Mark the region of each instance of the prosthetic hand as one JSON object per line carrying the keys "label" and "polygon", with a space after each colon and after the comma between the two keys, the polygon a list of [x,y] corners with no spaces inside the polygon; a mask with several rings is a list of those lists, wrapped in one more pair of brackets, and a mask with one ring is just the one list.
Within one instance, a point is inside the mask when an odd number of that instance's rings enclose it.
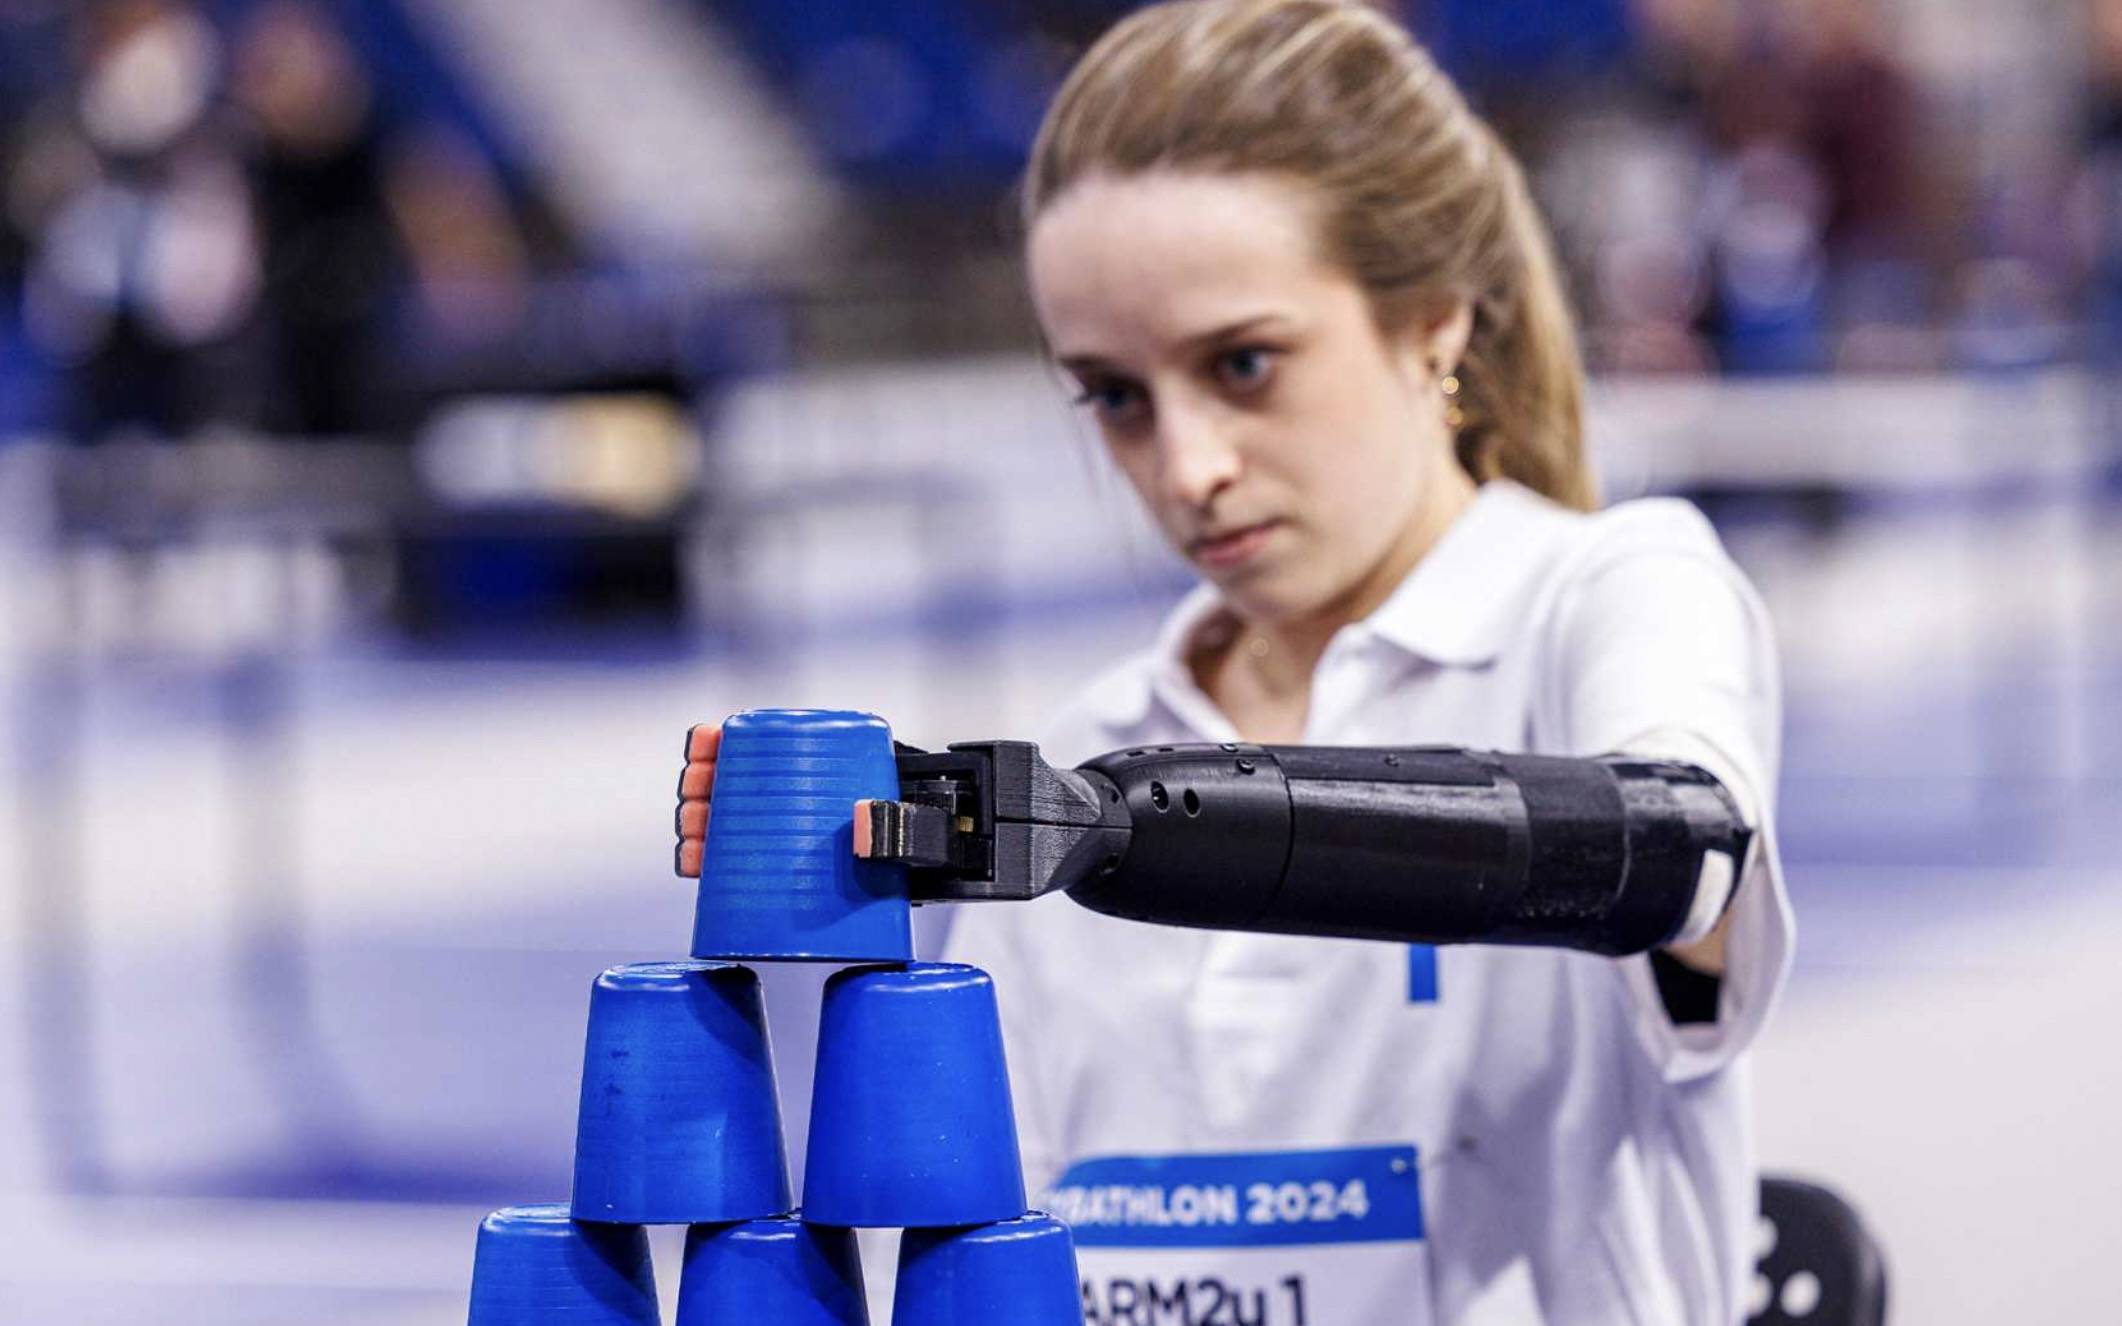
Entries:
{"label": "prosthetic hand", "polygon": [[[899,746],[900,798],[856,803],[854,849],[860,856],[907,865],[915,901],[1025,900],[1058,891],[1099,912],[1146,922],[1228,930],[1416,942],[1545,945],[1616,955],[1647,951],[1708,929],[1728,901],[1752,837],[1729,793],[1708,773],[1692,765],[1624,757],[1566,758],[1488,754],[1433,747],[1392,749],[1190,744],[1118,750],[1067,770],[1048,765],[1029,742],[964,742],[933,754]],[[697,873],[718,731],[703,726],[691,734],[679,818],[679,871]]]}

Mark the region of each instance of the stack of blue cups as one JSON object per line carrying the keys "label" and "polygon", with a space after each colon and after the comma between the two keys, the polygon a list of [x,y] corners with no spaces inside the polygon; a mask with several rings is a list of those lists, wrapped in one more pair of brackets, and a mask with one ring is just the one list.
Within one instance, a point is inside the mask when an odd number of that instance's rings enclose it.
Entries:
{"label": "stack of blue cups", "polygon": [[[644,1225],[688,1225],[676,1326],[728,1326],[763,1321],[799,1326],[868,1326],[855,1229],[904,1229],[892,1310],[897,1326],[1080,1326],[1073,1246],[1065,1225],[1028,1210],[992,980],[972,966],[913,962],[910,902],[904,869],[856,859],[852,850],[854,802],[899,793],[889,727],[871,714],[761,709],[732,717],[723,726],[689,960],[613,967],[592,985],[570,1205],[507,1208],[482,1223],[475,1258],[470,1326],[660,1326]],[[741,960],[854,963],[828,980],[823,997],[802,1206],[792,1200],[759,979]]]}

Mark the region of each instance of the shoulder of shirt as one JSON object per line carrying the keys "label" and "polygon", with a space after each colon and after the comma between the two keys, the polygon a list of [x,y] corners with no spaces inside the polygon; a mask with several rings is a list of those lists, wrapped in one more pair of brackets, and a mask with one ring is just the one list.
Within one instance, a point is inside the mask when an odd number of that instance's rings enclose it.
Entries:
{"label": "shoulder of shirt", "polygon": [[1664,545],[1680,550],[1722,551],[1715,529],[1697,507],[1683,498],[1664,496],[1631,498],[1587,512],[1567,506],[1518,484],[1492,481],[1509,512],[1506,524],[1515,537],[1545,544],[1552,550],[1570,555],[1640,545]]}
{"label": "shoulder of shirt", "polygon": [[1763,619],[1766,613],[1749,578],[1730,556],[1713,525],[1693,504],[1679,498],[1659,497],[1627,501],[1588,515],[1583,542],[1571,553],[1560,588],[1586,586],[1625,566],[1663,575],[1687,566],[1708,571],[1744,604],[1749,615]]}
{"label": "shoulder of shirt", "polygon": [[1528,576],[1512,610],[1519,624],[1509,633],[1519,640],[1548,644],[1568,606],[1600,586],[1626,593],[1608,577],[1623,570],[1655,576],[1657,585],[1670,584],[1674,571],[1707,571],[1727,588],[1760,630],[1766,631],[1765,612],[1750,582],[1726,552],[1712,524],[1692,503],[1671,496],[1630,499],[1589,513],[1569,508],[1521,489],[1513,522],[1517,527]]}
{"label": "shoulder of shirt", "polygon": [[1546,579],[1550,592],[1581,585],[1622,563],[1643,559],[1695,561],[1712,567],[1727,578],[1742,584],[1745,579],[1728,555],[1714,527],[1695,505],[1675,497],[1634,498],[1588,513],[1550,505],[1559,526]]}
{"label": "shoulder of shirt", "polygon": [[1713,526],[1697,507],[1683,499],[1671,497],[1649,497],[1624,501],[1583,516],[1588,546],[1599,551],[1659,548],[1724,557],[1723,545]]}
{"label": "shoulder of shirt", "polygon": [[1618,613],[1639,623],[1661,620],[1692,633],[1707,628],[1705,611],[1716,610],[1715,622],[1738,625],[1761,658],[1763,674],[1773,676],[1774,629],[1765,604],[1749,578],[1727,552],[1713,525],[1696,507],[1682,499],[1661,497],[1629,500],[1591,513],[1570,513],[1578,528],[1553,563],[1530,614],[1531,638],[1550,664],[1562,662],[1555,649],[1573,624]]}
{"label": "shoulder of shirt", "polygon": [[1477,503],[1371,620],[1383,636],[1430,660],[1450,666],[1477,666],[1540,634],[1540,625],[1567,595],[1617,563],[1645,556],[1702,560],[1730,568],[1714,530],[1696,508],[1677,498],[1635,499],[1589,513],[1566,506],[1513,482],[1498,479],[1484,486]]}

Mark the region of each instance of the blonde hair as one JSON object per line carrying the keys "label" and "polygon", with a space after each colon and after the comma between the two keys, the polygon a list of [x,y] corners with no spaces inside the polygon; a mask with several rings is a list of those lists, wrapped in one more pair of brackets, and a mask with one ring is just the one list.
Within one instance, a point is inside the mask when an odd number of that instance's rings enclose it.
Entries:
{"label": "blonde hair", "polygon": [[1158,168],[1277,175],[1300,183],[1318,200],[1324,249],[1365,289],[1381,327],[1464,298],[1473,313],[1470,339],[1460,366],[1458,461],[1477,481],[1506,476],[1567,505],[1589,510],[1598,503],[1582,443],[1583,367],[1551,244],[1517,161],[1409,33],[1386,15],[1352,0],[1173,0],[1134,12],[1100,39],[1073,69],[1048,112],[1032,151],[1022,194],[1026,226],[1074,182],[1094,173],[1129,174]]}

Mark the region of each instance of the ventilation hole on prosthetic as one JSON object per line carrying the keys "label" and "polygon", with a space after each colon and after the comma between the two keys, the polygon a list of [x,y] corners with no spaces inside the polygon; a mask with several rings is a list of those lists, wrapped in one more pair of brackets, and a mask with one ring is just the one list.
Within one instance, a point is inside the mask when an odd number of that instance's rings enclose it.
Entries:
{"label": "ventilation hole on prosthetic", "polygon": [[1780,1305],[1785,1314],[1794,1318],[1801,1318],[1809,1315],[1818,1307],[1822,1296],[1822,1286],[1817,1276],[1808,1270],[1794,1273],[1785,1283],[1780,1296]]}
{"label": "ventilation hole on prosthetic", "polygon": [[1150,795],[1153,804],[1159,812],[1168,810],[1170,801],[1167,790],[1161,782],[1152,782]]}
{"label": "ventilation hole on prosthetic", "polygon": [[1190,788],[1183,792],[1183,805],[1186,813],[1190,816],[1198,816],[1201,808],[1200,801],[1195,791]]}

